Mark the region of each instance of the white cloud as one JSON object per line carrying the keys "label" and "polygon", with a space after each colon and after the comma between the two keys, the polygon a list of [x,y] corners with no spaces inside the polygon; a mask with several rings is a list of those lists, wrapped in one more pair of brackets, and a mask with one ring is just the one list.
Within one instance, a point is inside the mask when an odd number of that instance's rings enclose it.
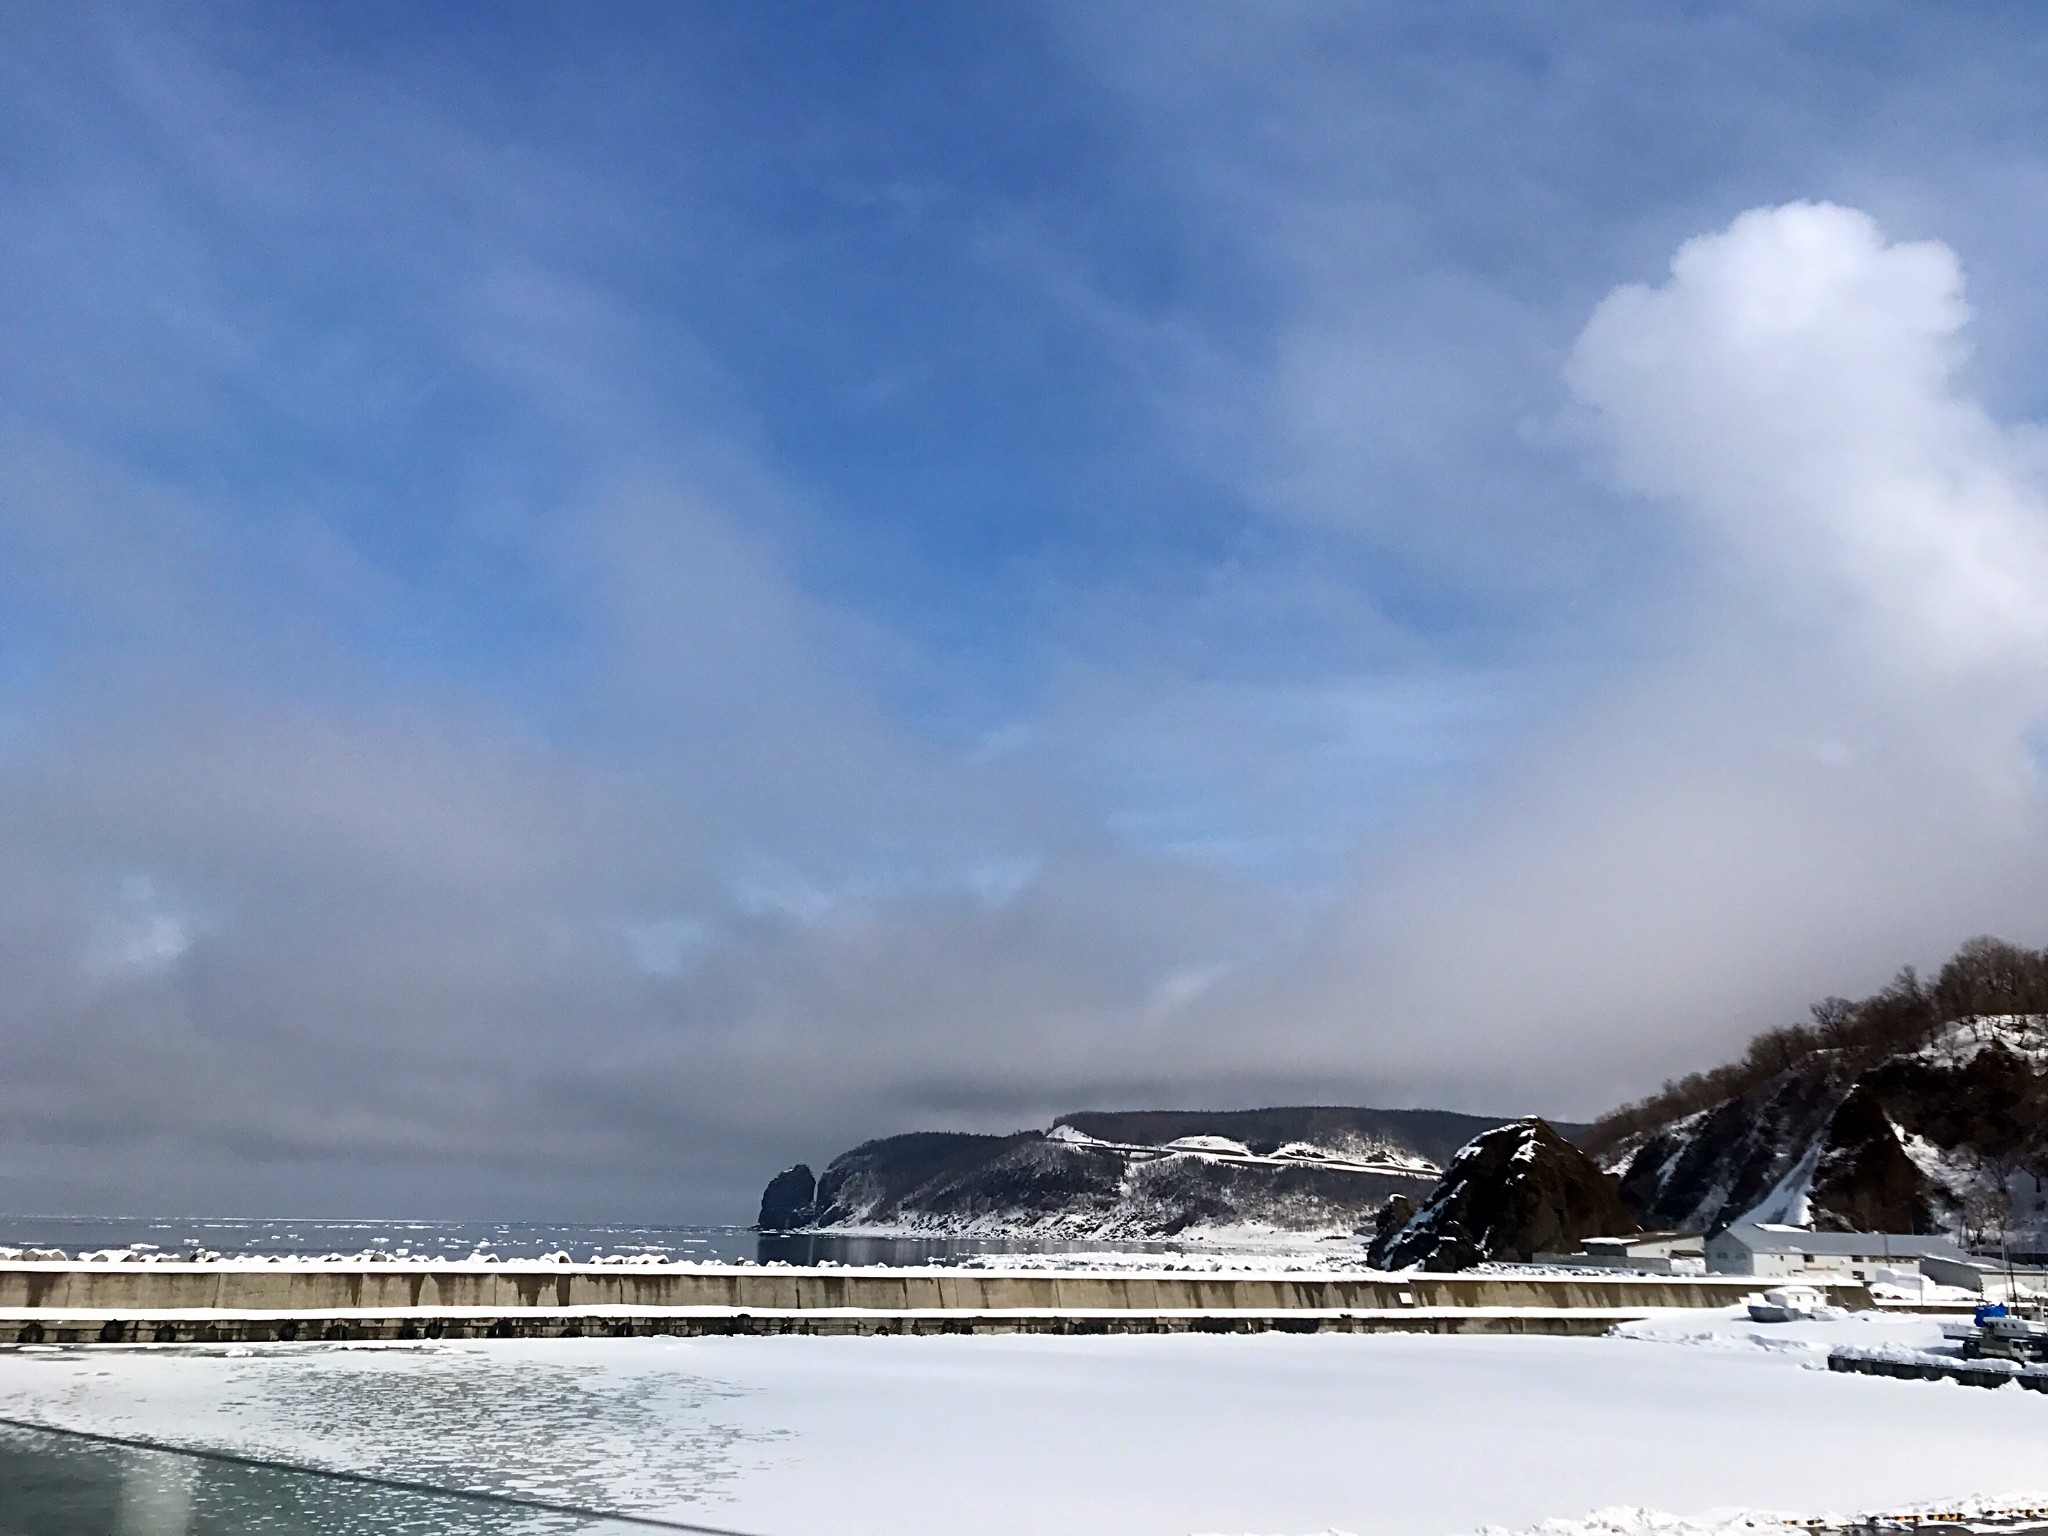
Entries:
{"label": "white cloud", "polygon": [[[1714,88],[1635,147],[1585,79],[1660,80],[1716,46],[1703,28],[1528,30],[1532,50],[1394,47],[1371,19],[1317,8],[1248,25],[1096,5],[1076,14],[1122,101],[1117,178],[1149,276],[1086,178],[1019,213],[994,192],[971,213],[1019,282],[1015,332],[1070,377],[1108,369],[1140,419],[1097,521],[1133,561],[1048,523],[1047,563],[1012,612],[950,537],[966,601],[906,619],[916,591],[862,575],[911,548],[890,495],[803,454],[748,391],[822,349],[736,346],[744,304],[704,333],[633,273],[721,293],[691,250],[733,244],[736,271],[767,273],[740,207],[550,128],[547,155],[424,91],[342,67],[284,98],[143,26],[139,86],[17,60],[10,78],[92,179],[18,187],[0,267],[47,302],[6,318],[15,356],[57,359],[0,402],[1,595],[15,624],[0,723],[0,1006],[10,1187],[90,1204],[172,1178],[209,1203],[264,1185],[297,1207],[315,1172],[351,1207],[469,1185],[532,1214],[539,1199],[741,1214],[765,1170],[920,1124],[1008,1127],[1081,1104],[1361,1099],[1582,1110],[1979,927],[2039,938],[2048,910],[2032,732],[2043,716],[2043,559],[2034,434],[2002,426],[1964,388],[1959,262],[1836,207],[1764,210],[1686,246],[1668,280],[1615,293],[1585,329],[1570,376],[1633,511],[1578,481],[1553,432],[1560,361],[1606,287],[1763,186],[1831,186],[1810,146],[1926,127],[1892,93],[1845,127],[1723,45]],[[915,368],[1005,344],[1004,328],[948,323],[890,338]],[[1727,126],[1767,152],[1743,171],[1673,169]],[[280,463],[238,486],[236,445],[263,443]],[[1676,535],[1696,556],[1677,586],[1653,558]],[[730,158],[686,134],[661,163]],[[70,1185],[22,1173],[38,1143]],[[1985,306],[2025,335],[2008,283]]]}
{"label": "white cloud", "polygon": [[1954,386],[1967,310],[1958,258],[1938,242],[1888,243],[1867,214],[1828,204],[1796,204],[1746,213],[1722,233],[1690,241],[1676,256],[1666,285],[1622,287],[1601,304],[1577,345],[1568,374],[1576,395],[1600,413],[1621,477],[1634,489],[1675,502],[1742,563],[1750,578],[1782,605],[1817,606],[1896,666],[1952,668],[2040,664],[2048,650],[2048,533],[2038,477],[2041,464],[2033,439],[2003,430]]}
{"label": "white cloud", "polygon": [[1693,557],[1684,586],[1664,595],[1665,639],[1634,674],[1529,756],[1458,839],[1424,842],[1368,879],[1278,1011],[1321,1018],[1325,1052],[1341,1058],[1364,1027],[1377,1035],[1381,1065],[1424,1097],[1447,1091],[1564,1103],[1589,1112],[1657,1073],[1713,1060],[1752,1030],[1796,1016],[1809,993],[1877,984],[1901,960],[1936,961],[1957,938],[1988,929],[2036,939],[2048,914],[2034,732],[2048,715],[2048,521],[2031,430],[2002,427],[1958,386],[1966,308],[1957,256],[1937,243],[1889,243],[1867,215],[1840,207],[1797,204],[1754,211],[1682,248],[1662,285],[1620,288],[1596,308],[1568,372],[1623,486],[1672,509]]}
{"label": "white cloud", "polygon": [[624,924],[621,932],[636,964],[649,975],[672,977],[684,974],[697,963],[713,939],[712,930],[701,920],[685,917],[664,917]]}
{"label": "white cloud", "polygon": [[1177,1012],[1207,992],[1219,981],[1229,974],[1232,968],[1227,965],[1199,965],[1177,969],[1162,977],[1154,986],[1147,1001],[1145,1012],[1148,1018],[1155,1021]]}
{"label": "white cloud", "polygon": [[89,977],[109,981],[141,977],[168,969],[191,949],[200,926],[198,920],[166,900],[150,877],[133,873],[120,879],[116,895],[94,917],[80,963]]}

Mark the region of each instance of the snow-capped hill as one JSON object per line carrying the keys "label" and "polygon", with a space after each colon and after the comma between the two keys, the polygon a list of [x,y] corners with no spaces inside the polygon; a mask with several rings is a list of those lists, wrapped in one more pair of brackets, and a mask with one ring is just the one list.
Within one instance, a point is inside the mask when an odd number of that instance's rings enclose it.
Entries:
{"label": "snow-capped hill", "polygon": [[2048,1246],[2048,1213],[2040,1175],[2048,1168],[2048,1029],[2039,1015],[1960,1018],[1931,1028],[1922,1042],[1857,1061],[1838,1051],[1818,1050],[1744,1091],[1631,1137],[1606,1153],[1626,1203],[1645,1225],[1707,1231],[1740,1221],[1779,1221],[1837,1230],[1883,1230],[1944,1233],[1966,1243],[2004,1240],[2032,1252]]}
{"label": "snow-capped hill", "polygon": [[1932,1064],[1949,1067],[1962,1067],[1984,1050],[1996,1047],[2014,1054],[2037,1072],[2048,1070],[2048,1014],[1979,1016],[1957,1020],[1941,1029],[1913,1055]]}
{"label": "snow-capped hill", "polygon": [[1580,1142],[1620,1176],[1623,1197],[1645,1224],[1709,1230],[1743,1220],[1806,1222],[1825,1229],[1912,1230],[2021,1251],[2048,1252],[2048,954],[1986,937],[1965,942],[1929,983],[1907,967],[1887,986],[1859,1001],[1831,997],[1813,1007],[1811,1022],[1758,1034],[1741,1059],[1667,1084],[1654,1095],[1610,1112]]}
{"label": "snow-capped hill", "polygon": [[1080,1146],[1085,1145],[1107,1145],[1096,1138],[1088,1135],[1068,1125],[1062,1123],[1054,1126],[1045,1133],[1046,1139],[1054,1142]]}
{"label": "snow-capped hill", "polygon": [[1795,1066],[1754,1092],[1733,1097],[1646,1133],[1610,1157],[1610,1166],[1619,1176],[1621,1197],[1638,1218],[1653,1227],[1695,1231],[1709,1231],[1739,1219],[1791,1220],[1793,1206],[1806,1198],[1815,1144],[1842,1098],[1825,1071]]}
{"label": "snow-capped hill", "polygon": [[1586,1237],[1629,1235],[1641,1229],[1621,1200],[1611,1177],[1543,1120],[1531,1118],[1500,1126],[1480,1135],[1458,1153],[1427,1201],[1400,1226],[1381,1232],[1371,1249],[1374,1265],[1387,1268],[1459,1269],[1490,1260],[1526,1261],[1542,1251],[1572,1251]]}
{"label": "snow-capped hill", "polygon": [[1176,1138],[1166,1143],[1165,1151],[1174,1151],[1208,1153],[1216,1153],[1244,1158],[1254,1156],[1249,1146],[1226,1137],[1211,1135],[1192,1135]]}

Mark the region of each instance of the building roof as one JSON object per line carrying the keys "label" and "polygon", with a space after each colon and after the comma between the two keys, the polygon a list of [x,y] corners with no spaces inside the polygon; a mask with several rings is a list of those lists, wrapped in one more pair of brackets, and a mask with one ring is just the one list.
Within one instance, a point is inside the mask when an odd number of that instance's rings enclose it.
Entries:
{"label": "building roof", "polygon": [[1637,1245],[1701,1241],[1701,1234],[1674,1230],[1647,1231],[1628,1236],[1607,1236],[1589,1237],[1582,1240],[1582,1246],[1589,1248],[1597,1246],[1623,1247]]}
{"label": "building roof", "polygon": [[1930,1256],[1961,1260],[1966,1257],[1956,1245],[1942,1237],[1917,1234],[1842,1232],[1819,1232],[1777,1223],[1743,1224],[1730,1227],[1719,1237],[1733,1240],[1755,1253],[1788,1253],[1815,1256],[1916,1258]]}
{"label": "building roof", "polygon": [[1579,1252],[1586,1256],[1611,1261],[1616,1258],[1655,1258],[1696,1256],[1703,1252],[1703,1239],[1697,1234],[1650,1233],[1629,1237],[1595,1237],[1582,1239]]}

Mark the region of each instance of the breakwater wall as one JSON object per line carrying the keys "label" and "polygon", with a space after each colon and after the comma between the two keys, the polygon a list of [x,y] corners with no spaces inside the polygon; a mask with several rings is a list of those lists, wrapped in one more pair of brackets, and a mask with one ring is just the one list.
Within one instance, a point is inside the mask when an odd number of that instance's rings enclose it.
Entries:
{"label": "breakwater wall", "polygon": [[2048,1365],[1940,1356],[1925,1352],[1892,1354],[1879,1350],[1839,1348],[1831,1352],[1827,1364],[1831,1372],[1887,1376],[1908,1380],[1949,1381],[1971,1386],[1998,1388],[2012,1381],[2025,1390],[2048,1394]]}
{"label": "breakwater wall", "polygon": [[5,1320],[5,1338],[18,1345],[110,1344],[325,1343],[359,1340],[688,1337],[987,1335],[1023,1333],[1068,1336],[1119,1334],[1401,1333],[1595,1337],[1650,1314],[1643,1308],[1616,1312],[1584,1310],[1404,1309],[1400,1312],[1240,1311],[1199,1313],[1126,1310],[1091,1311],[897,1312],[812,1310],[754,1313],[717,1310],[638,1313],[618,1309],[489,1311],[421,1313],[380,1312],[294,1313],[153,1312],[141,1315],[39,1313]]}
{"label": "breakwater wall", "polygon": [[[1202,1313],[1369,1312],[1457,1309],[1628,1311],[1649,1308],[1726,1306],[1756,1292],[1758,1281],[1736,1277],[1103,1273],[694,1266],[591,1266],[540,1264],[277,1264],[230,1261],[115,1264],[28,1262],[0,1264],[0,1315],[75,1313],[199,1313],[493,1312],[606,1310],[650,1315],[671,1310],[762,1313],[841,1312],[905,1313],[1088,1312]],[[1872,1298],[1860,1283],[1824,1285],[1837,1306],[1868,1308]]]}

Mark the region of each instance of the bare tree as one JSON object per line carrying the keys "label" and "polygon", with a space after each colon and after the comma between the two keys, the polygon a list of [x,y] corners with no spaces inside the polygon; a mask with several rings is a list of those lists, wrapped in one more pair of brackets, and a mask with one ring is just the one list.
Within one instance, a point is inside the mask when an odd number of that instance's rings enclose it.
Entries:
{"label": "bare tree", "polygon": [[2014,1227],[2014,1206],[2011,1184],[2016,1162],[2010,1157],[1991,1157],[1984,1160],[1964,1195],[1960,1213],[1965,1244],[1981,1251],[1995,1250],[2002,1255],[2008,1254]]}
{"label": "bare tree", "polygon": [[1812,1005],[1811,1012],[1814,1022],[1814,1030],[1823,1048],[1847,1056],[1855,1042],[1855,1026],[1858,1020],[1859,1006],[1847,999],[1837,996],[1830,996]]}

